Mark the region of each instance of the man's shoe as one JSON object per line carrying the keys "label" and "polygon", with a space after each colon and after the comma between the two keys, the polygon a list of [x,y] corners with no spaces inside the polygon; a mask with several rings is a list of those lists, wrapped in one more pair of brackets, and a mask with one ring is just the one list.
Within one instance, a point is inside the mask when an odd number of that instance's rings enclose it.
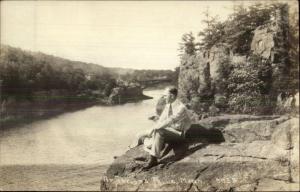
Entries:
{"label": "man's shoe", "polygon": [[140,157],[135,157],[134,160],[139,161],[141,161],[146,162],[147,160],[147,158],[142,156]]}
{"label": "man's shoe", "polygon": [[152,156],[151,156],[149,161],[143,168],[143,170],[147,170],[159,164],[158,163],[158,162],[156,157]]}

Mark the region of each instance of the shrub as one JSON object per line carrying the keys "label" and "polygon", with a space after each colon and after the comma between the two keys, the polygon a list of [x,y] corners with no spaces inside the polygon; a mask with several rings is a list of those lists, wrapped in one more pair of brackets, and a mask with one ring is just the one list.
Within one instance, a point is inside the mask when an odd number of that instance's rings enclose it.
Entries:
{"label": "shrub", "polygon": [[271,88],[270,84],[271,82],[271,65],[263,60],[259,57],[255,55],[251,55],[248,59],[247,63],[243,63],[235,65],[228,79],[229,103],[229,107],[233,112],[246,113],[268,113],[272,112],[274,105],[273,104],[273,100],[269,93]]}

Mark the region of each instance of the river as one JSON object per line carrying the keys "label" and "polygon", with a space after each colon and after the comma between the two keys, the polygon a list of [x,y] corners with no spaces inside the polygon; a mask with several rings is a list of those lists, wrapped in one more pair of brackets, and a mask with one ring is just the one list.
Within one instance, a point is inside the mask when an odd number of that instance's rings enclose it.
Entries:
{"label": "river", "polygon": [[163,94],[163,89],[157,90],[147,90],[143,93],[154,98],[138,102],[115,106],[95,106],[74,112],[66,113],[46,120],[42,120],[19,127],[2,131],[0,137],[0,190],[94,190],[98,190],[100,177],[107,166],[113,161],[113,157],[123,154],[135,137],[136,133],[152,126],[153,122],[147,119],[148,117],[155,114],[155,106],[158,99]]}

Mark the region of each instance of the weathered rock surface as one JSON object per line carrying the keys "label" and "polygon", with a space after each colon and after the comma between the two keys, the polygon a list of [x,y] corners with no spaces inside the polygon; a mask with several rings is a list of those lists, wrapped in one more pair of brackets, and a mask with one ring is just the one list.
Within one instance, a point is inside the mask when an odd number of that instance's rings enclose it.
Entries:
{"label": "weathered rock surface", "polygon": [[121,104],[127,102],[152,98],[143,94],[143,90],[141,87],[141,86],[136,85],[133,85],[129,86],[122,86],[114,88],[111,93],[108,99],[109,104]]}
{"label": "weathered rock surface", "polygon": [[196,105],[199,103],[198,99],[205,94],[209,94],[210,88],[210,83],[209,76],[210,76],[208,66],[205,58],[200,54],[196,55],[191,55],[193,56],[184,55],[181,61],[180,71],[178,84],[179,92],[179,98],[185,103],[190,103],[192,108],[196,109],[200,107]]}
{"label": "weathered rock surface", "polygon": [[[277,126],[282,122],[286,121],[289,117],[283,117],[279,119],[259,121],[260,120],[252,121],[247,121],[239,123],[234,123],[226,126],[223,131],[224,136],[226,141],[231,142],[239,142],[237,143],[244,142],[249,143],[256,140],[270,140],[272,134]],[[288,130],[283,130],[286,131]]]}
{"label": "weathered rock surface", "polygon": [[264,26],[257,28],[254,32],[254,36],[251,44],[251,48],[254,53],[260,55],[266,59],[267,59],[271,58],[273,49],[275,45],[274,36],[275,31],[269,29],[273,26],[271,25],[269,26]]}
{"label": "weathered rock surface", "polygon": [[[207,119],[205,123],[216,125],[221,129],[215,129],[215,127],[205,127],[199,125],[200,129],[213,130],[230,130],[239,127],[245,134],[236,134],[237,139],[234,144],[230,138],[221,143],[210,143],[209,139],[205,142],[194,142],[194,140],[187,140],[187,143],[174,147],[168,152],[166,147],[167,155],[161,160],[159,165],[147,171],[140,170],[147,159],[147,153],[143,151],[142,146],[129,150],[122,156],[116,159],[107,171],[106,176],[101,179],[101,190],[152,191],[214,191],[231,190],[235,191],[278,190],[299,190],[299,118],[276,117],[243,116],[227,116],[221,117]],[[251,135],[252,128],[259,134],[259,127],[263,130],[261,136],[256,137],[245,141],[239,137],[245,138],[247,134]],[[193,129],[197,130],[197,126]]]}
{"label": "weathered rock surface", "polygon": [[212,80],[217,79],[219,78],[219,74],[218,69],[219,71],[220,64],[224,59],[229,57],[230,51],[230,50],[226,45],[222,44],[220,45],[215,45],[209,50],[209,54],[207,58],[207,62],[210,66],[210,73]]}

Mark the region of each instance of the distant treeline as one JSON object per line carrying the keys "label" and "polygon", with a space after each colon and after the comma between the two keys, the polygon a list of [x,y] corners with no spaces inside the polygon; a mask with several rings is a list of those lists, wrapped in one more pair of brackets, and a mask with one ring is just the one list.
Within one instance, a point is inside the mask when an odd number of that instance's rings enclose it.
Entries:
{"label": "distant treeline", "polygon": [[122,80],[128,81],[131,82],[142,82],[154,80],[160,80],[164,81],[165,80],[170,81],[170,83],[177,84],[179,69],[179,67],[177,67],[176,69],[175,67],[175,72],[170,70],[136,70],[130,73],[126,73],[126,74],[120,76]]}
{"label": "distant treeline", "polygon": [[161,78],[174,79],[174,72],[170,70],[138,70],[118,68],[109,68],[94,64],[75,61],[71,61],[66,59],[44,54],[39,52],[31,52],[5,45],[1,45],[0,61],[1,100],[5,99],[8,97],[15,97],[15,99],[19,99],[30,98],[34,92],[52,90],[66,90],[75,94],[78,94],[88,90],[100,90],[103,94],[103,96],[109,96],[113,88],[118,86],[118,81],[125,81],[130,82],[135,81]]}

